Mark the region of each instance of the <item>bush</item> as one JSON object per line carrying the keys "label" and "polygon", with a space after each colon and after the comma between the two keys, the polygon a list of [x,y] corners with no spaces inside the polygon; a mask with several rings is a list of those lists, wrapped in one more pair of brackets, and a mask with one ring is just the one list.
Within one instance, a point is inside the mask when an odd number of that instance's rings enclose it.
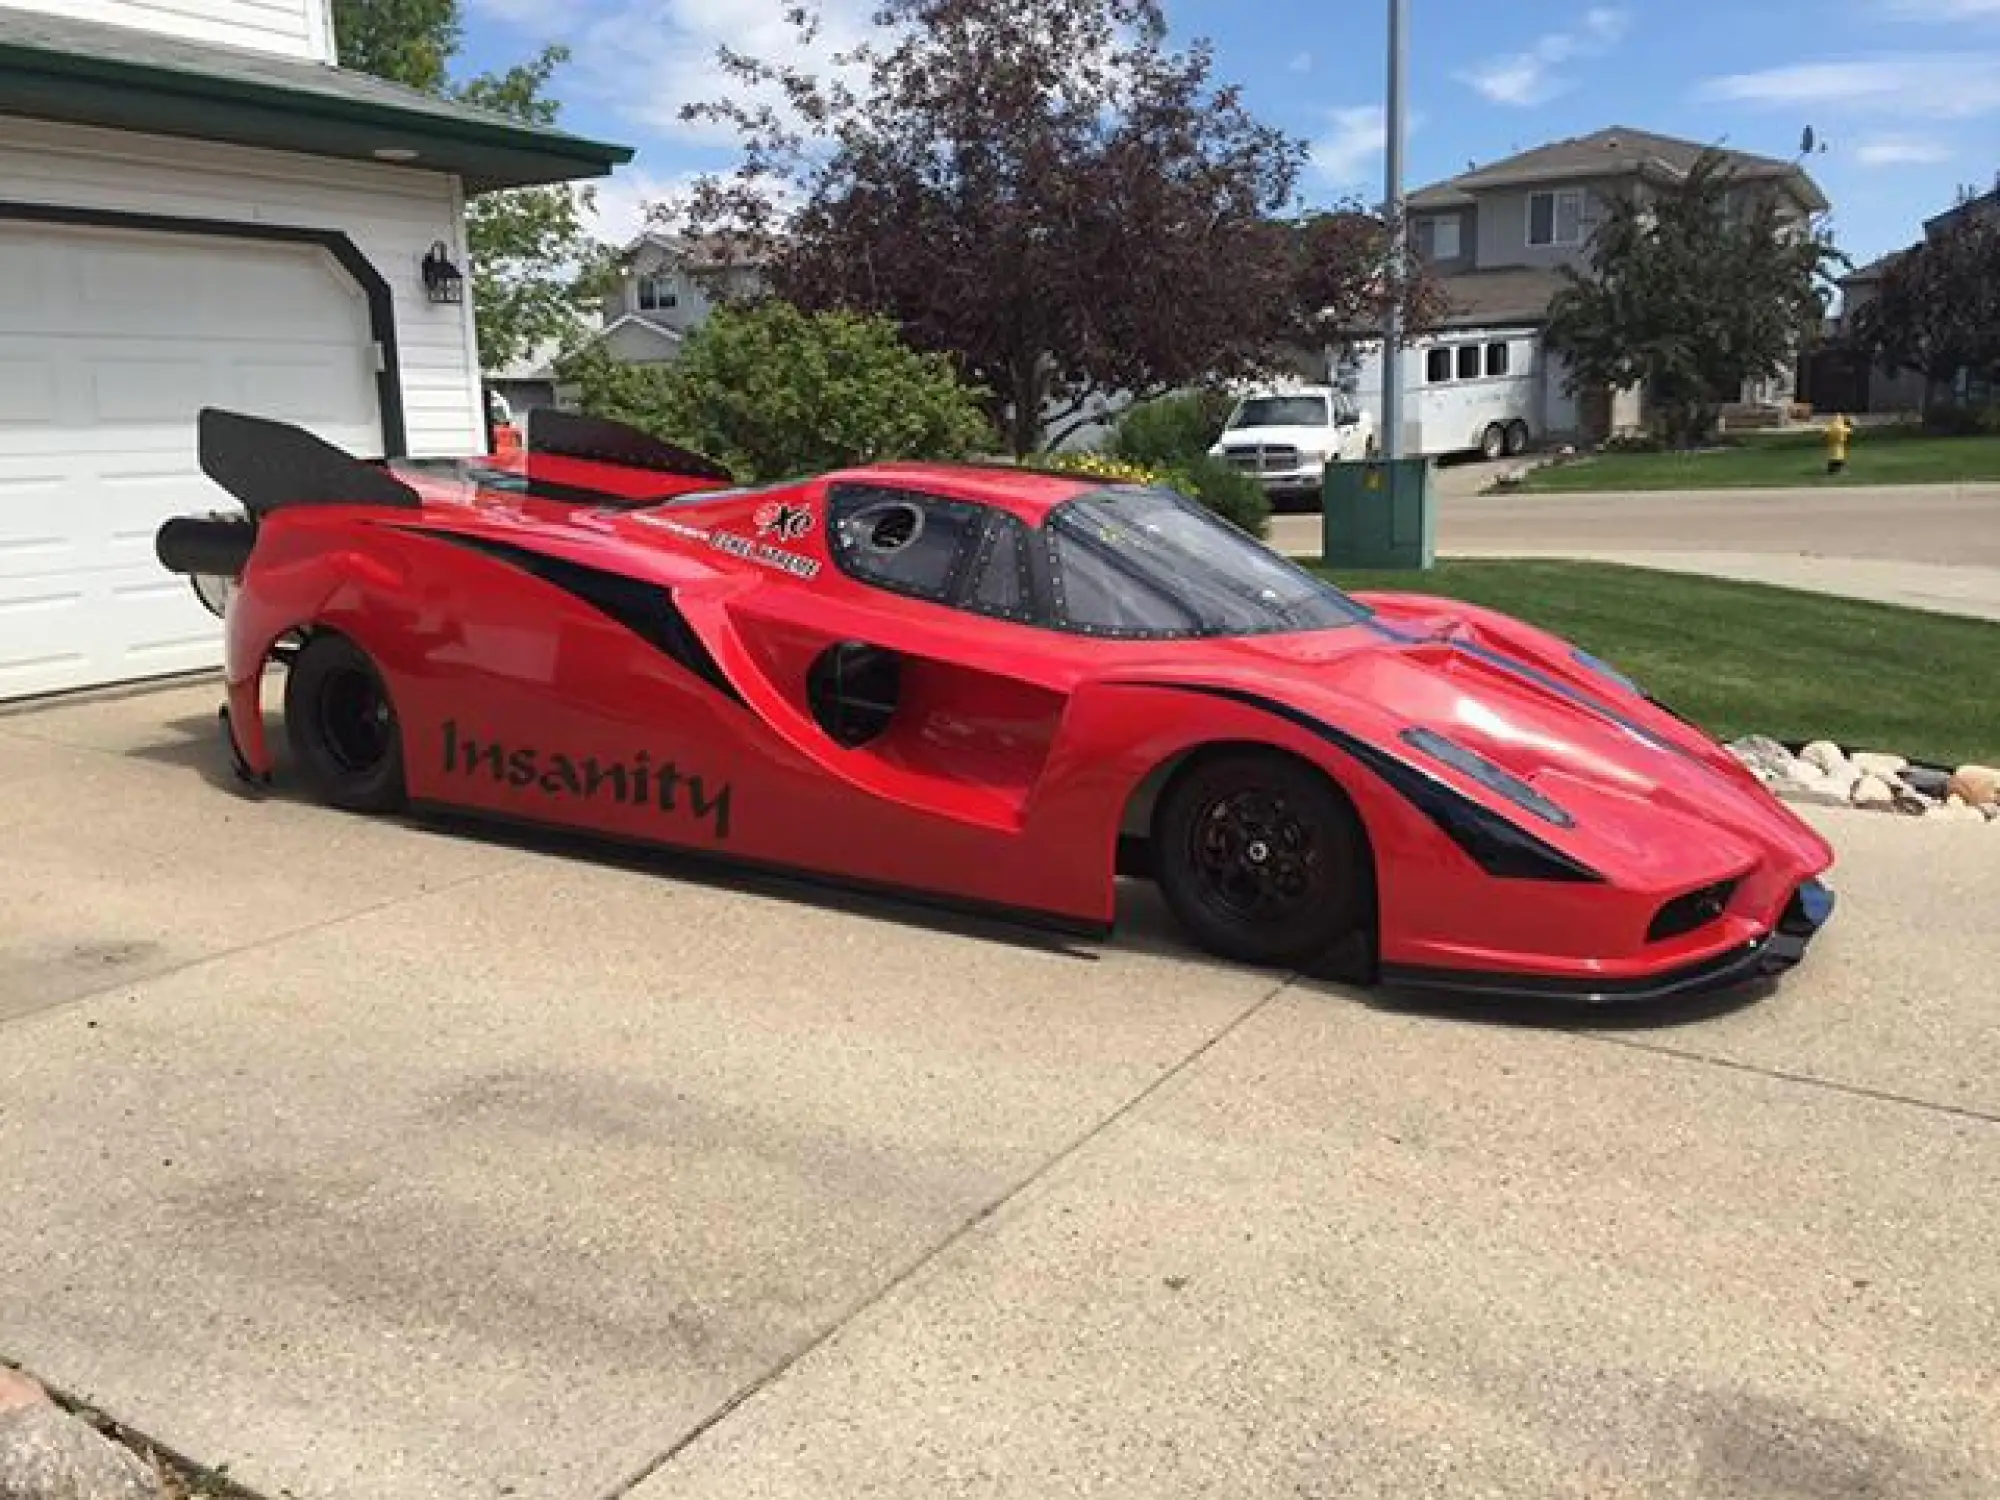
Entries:
{"label": "bush", "polygon": [[1194,461],[1175,464],[1147,465],[1110,455],[1082,452],[1039,454],[1034,461],[1039,467],[1092,476],[1113,482],[1153,485],[1172,489],[1203,505],[1208,510],[1256,538],[1266,536],[1271,511],[1268,498],[1255,480],[1223,462],[1200,454]]}
{"label": "bush", "polygon": [[1939,400],[1927,407],[1923,415],[1923,427],[1930,435],[1965,437],[2000,434],[2000,406],[1966,404],[1948,400]]}
{"label": "bush", "polygon": [[916,352],[903,343],[893,321],[841,312],[807,314],[787,303],[770,301],[749,307],[721,306],[689,337],[677,361],[665,367],[622,366],[595,350],[567,364],[562,375],[579,386],[583,411],[625,422],[720,460],[746,482],[763,482],[888,459],[959,459],[991,447],[995,437],[979,403],[984,393],[960,380],[946,357]]}
{"label": "bush", "polygon": [[1145,466],[1168,467],[1201,461],[1220,434],[1234,401],[1220,392],[1202,390],[1171,395],[1136,405],[1121,415],[1111,435],[1107,450],[1119,458]]}

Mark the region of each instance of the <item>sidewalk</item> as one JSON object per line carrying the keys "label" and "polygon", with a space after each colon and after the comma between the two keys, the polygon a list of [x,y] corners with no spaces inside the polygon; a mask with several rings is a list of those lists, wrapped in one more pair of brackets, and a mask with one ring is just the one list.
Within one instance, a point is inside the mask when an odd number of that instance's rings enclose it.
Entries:
{"label": "sidewalk", "polygon": [[1789,588],[2000,622],[2000,568],[1934,564],[1918,562],[1744,552],[1589,552],[1571,549],[1550,551],[1516,548],[1454,552],[1457,558],[1563,558],[1614,563]]}

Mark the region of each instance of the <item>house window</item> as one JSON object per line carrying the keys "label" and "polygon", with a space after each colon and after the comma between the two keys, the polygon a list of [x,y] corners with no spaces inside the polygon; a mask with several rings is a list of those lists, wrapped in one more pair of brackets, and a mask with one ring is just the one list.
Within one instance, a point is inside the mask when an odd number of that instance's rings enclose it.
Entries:
{"label": "house window", "polygon": [[1476,379],[1480,376],[1481,362],[1480,345],[1468,344],[1457,348],[1457,377],[1462,380]]}
{"label": "house window", "polygon": [[1509,373],[1510,347],[1506,342],[1494,342],[1486,346],[1485,370],[1487,375],[1492,377],[1503,376]]}
{"label": "house window", "polygon": [[1529,200],[1528,244],[1539,247],[1578,245],[1581,241],[1584,193],[1578,189],[1532,193]]}
{"label": "house window", "polygon": [[671,277],[663,275],[641,275],[637,281],[637,291],[638,305],[641,310],[665,310],[678,306],[678,297]]}
{"label": "house window", "polygon": [[1415,226],[1416,245],[1420,256],[1430,260],[1455,260],[1461,256],[1461,220],[1454,216],[1418,219]]}
{"label": "house window", "polygon": [[1452,377],[1452,352],[1445,348],[1433,348],[1427,354],[1427,378],[1430,383],[1447,383]]}

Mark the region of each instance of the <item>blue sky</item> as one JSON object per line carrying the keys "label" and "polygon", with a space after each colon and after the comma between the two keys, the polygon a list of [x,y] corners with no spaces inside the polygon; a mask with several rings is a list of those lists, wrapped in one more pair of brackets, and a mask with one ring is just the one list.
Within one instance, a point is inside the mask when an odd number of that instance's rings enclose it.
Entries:
{"label": "blue sky", "polygon": [[[1991,187],[2000,168],[2000,0],[1409,0],[1411,129],[1406,170],[1411,188],[1549,141],[1617,124],[1789,158],[1809,125],[1827,146],[1808,166],[1832,202],[1836,239],[1858,262],[1910,242],[1924,218],[1950,206],[1959,183]],[[603,233],[616,239],[638,224],[639,207],[698,171],[730,165],[727,143],[677,120],[678,104],[722,89],[713,54],[722,40],[759,56],[794,52],[776,0],[468,0],[463,67],[475,70],[516,61],[544,40],[567,41],[575,56],[557,82],[567,128],[636,147],[636,160],[600,189]],[[1386,0],[1165,0],[1176,40],[1212,39],[1220,78],[1241,82],[1260,116],[1314,143],[1313,164],[1301,186],[1309,202],[1380,196]],[[873,0],[821,0],[833,43],[862,27]]]}

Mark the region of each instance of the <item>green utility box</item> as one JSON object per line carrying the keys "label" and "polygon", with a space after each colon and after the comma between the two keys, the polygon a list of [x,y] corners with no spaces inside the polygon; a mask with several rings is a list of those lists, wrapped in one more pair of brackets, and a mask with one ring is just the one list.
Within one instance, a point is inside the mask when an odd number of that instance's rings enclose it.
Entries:
{"label": "green utility box", "polygon": [[1427,569],[1433,565],[1435,531],[1433,462],[1429,457],[1330,463],[1326,467],[1323,492],[1323,556],[1329,566],[1360,569]]}

